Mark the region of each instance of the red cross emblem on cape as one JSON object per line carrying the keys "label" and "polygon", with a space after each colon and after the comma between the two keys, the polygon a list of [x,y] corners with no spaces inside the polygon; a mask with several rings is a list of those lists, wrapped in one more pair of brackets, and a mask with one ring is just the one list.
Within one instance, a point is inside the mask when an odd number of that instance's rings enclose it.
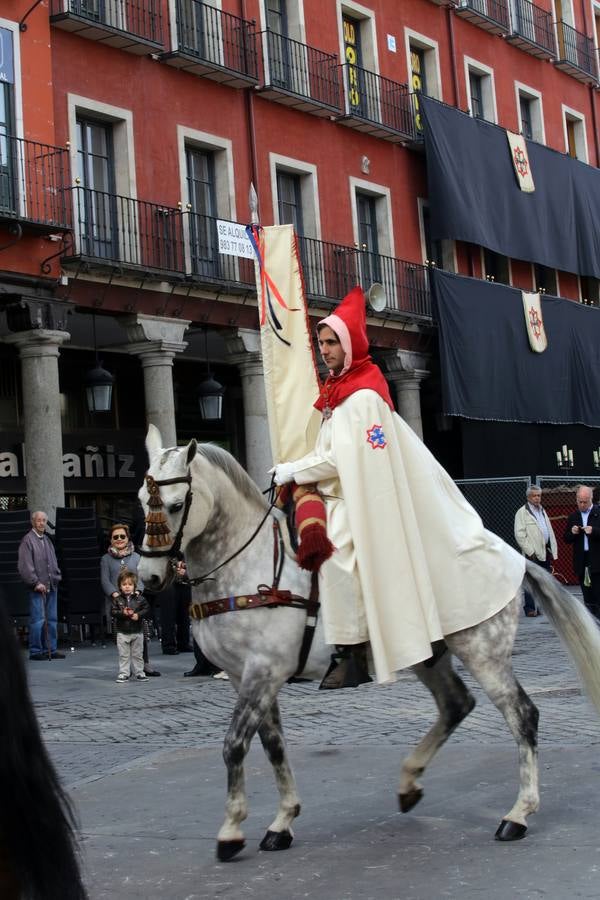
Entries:
{"label": "red cross emblem on cape", "polygon": [[373,449],[383,449],[388,445],[381,425],[379,424],[374,424],[371,428],[367,429],[367,441]]}

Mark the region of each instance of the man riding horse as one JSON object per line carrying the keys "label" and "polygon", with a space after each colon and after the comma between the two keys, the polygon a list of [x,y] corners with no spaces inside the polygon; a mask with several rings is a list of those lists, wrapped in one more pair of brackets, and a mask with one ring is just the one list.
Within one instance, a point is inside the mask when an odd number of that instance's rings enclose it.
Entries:
{"label": "man riding horse", "polygon": [[[482,526],[480,518],[414,432],[394,411],[386,380],[369,355],[364,294],[358,286],[349,293],[332,314],[317,324],[319,349],[330,373],[314,405],[323,416],[314,451],[295,461],[278,463],[275,468],[275,483],[317,484],[327,509],[327,533],[336,550],[320,568],[319,583],[326,642],[342,646],[337,668],[332,668],[321,685],[328,688],[353,686],[369,679],[366,669],[365,642],[370,641],[378,682],[393,680],[396,671],[429,659],[433,665],[444,648],[443,637],[482,622],[501,610],[516,594],[524,574],[523,558]],[[495,591],[485,590],[491,572],[494,579]]]}

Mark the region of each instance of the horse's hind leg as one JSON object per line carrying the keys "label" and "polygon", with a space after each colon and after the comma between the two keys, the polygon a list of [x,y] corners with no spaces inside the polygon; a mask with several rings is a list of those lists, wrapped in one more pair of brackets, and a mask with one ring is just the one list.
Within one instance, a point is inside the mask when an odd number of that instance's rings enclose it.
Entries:
{"label": "horse's hind leg", "polygon": [[519,758],[520,785],[517,799],[513,807],[504,817],[495,835],[498,840],[509,841],[524,837],[527,829],[527,817],[539,809],[537,738],[539,712],[514,676],[511,660],[512,648],[517,625],[520,602],[516,599],[495,616],[477,626],[452,636],[452,648],[479,683],[490,699],[503,715],[518,746]]}
{"label": "horse's hind leg", "polygon": [[475,700],[461,679],[452,668],[451,654],[446,651],[431,669],[421,664],[413,667],[414,672],[425,686],[431,691],[438,708],[438,718],[433,726],[403,763],[401,773],[399,789],[399,804],[402,812],[407,812],[415,806],[422,797],[423,791],[417,780],[437,752],[460,723],[475,706]]}
{"label": "horse's hind leg", "polygon": [[293,839],[291,824],[294,818],[300,814],[300,802],[296,789],[294,776],[288,761],[277,700],[274,700],[258,730],[264,750],[273,768],[280,797],[280,806],[276,817],[268,829],[260,845],[260,849],[271,851],[288,849]]}

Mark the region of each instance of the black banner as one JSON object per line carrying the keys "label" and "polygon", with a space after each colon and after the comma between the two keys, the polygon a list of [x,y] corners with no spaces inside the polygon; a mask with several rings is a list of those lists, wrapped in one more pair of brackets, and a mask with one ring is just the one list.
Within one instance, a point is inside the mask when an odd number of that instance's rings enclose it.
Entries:
{"label": "black banner", "polygon": [[423,122],[428,176],[431,231],[433,239],[464,240],[487,248],[508,257],[534,262],[563,271],[600,278],[600,170],[532,141],[526,141],[535,190],[532,194],[521,191],[517,184],[506,134],[503,129],[421,95],[420,103]]}
{"label": "black banner", "polygon": [[434,312],[438,322],[442,373],[444,413],[473,419],[531,423],[600,425],[600,310],[558,297],[543,296],[541,306],[548,347],[543,353],[534,353],[529,346],[521,292],[516,289],[433,269]]}

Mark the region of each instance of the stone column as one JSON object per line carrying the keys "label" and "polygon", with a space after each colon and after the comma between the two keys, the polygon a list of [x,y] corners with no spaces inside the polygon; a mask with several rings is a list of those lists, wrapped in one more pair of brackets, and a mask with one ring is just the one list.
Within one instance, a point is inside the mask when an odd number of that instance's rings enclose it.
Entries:
{"label": "stone column", "polygon": [[272,464],[272,459],[264,383],[264,375],[259,333],[251,330],[239,329],[225,339],[230,361],[238,367],[241,377],[244,407],[246,463],[246,468],[249,474],[261,489],[267,488],[270,480],[268,470]]}
{"label": "stone column", "polygon": [[393,387],[395,392],[398,411],[405,421],[422,440],[423,436],[420,397],[420,384],[429,374],[427,369],[428,359],[424,354],[408,350],[396,350],[394,351],[379,351],[376,355],[376,360],[381,367],[387,380]]}
{"label": "stone column", "polygon": [[144,379],[146,416],[147,424],[153,424],[160,430],[163,446],[170,447],[177,445],[172,371],[174,356],[187,348],[187,343],[182,340],[184,333],[190,324],[190,320],[172,319],[141,314],[119,320],[127,333],[130,342],[128,352],[140,358]]}
{"label": "stone column", "polygon": [[54,523],[56,507],[64,507],[65,501],[62,459],[63,454],[58,363],[59,347],[71,338],[68,332],[41,328],[8,334],[3,337],[4,343],[16,345],[20,353],[24,420],[24,460],[26,473],[28,506],[31,511],[44,510]]}
{"label": "stone column", "polygon": [[394,386],[399,414],[422,440],[423,436],[420,397],[420,383],[428,376],[428,372],[422,370],[386,372],[386,379]]}

